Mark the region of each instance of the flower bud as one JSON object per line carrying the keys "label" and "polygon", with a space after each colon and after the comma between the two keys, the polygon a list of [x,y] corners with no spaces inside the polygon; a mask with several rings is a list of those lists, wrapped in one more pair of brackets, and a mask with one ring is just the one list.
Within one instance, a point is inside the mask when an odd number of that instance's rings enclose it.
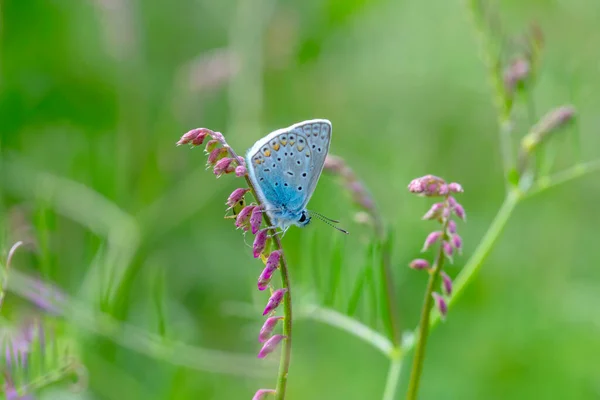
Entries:
{"label": "flower bud", "polygon": [[451,239],[452,245],[458,251],[460,255],[462,251],[462,239],[459,234],[454,234]]}
{"label": "flower bud", "polygon": [[408,186],[409,191],[416,194],[429,197],[434,196],[438,196],[447,194],[448,189],[445,181],[441,178],[436,176],[431,175],[428,175],[412,180]]}
{"label": "flower bud", "polygon": [[444,204],[442,203],[434,203],[424,216],[421,218],[424,220],[433,220],[438,219],[441,217],[443,209],[444,209]]}
{"label": "flower bud", "polygon": [[462,187],[459,183],[453,182],[448,185],[448,187],[449,191],[453,193],[461,193],[464,191]]}
{"label": "flower bud", "polygon": [[552,110],[545,115],[541,119],[521,141],[521,147],[527,154],[534,150],[553,133],[561,128],[574,119],[575,115],[575,108],[571,106],[562,106]]}
{"label": "flower bud", "polygon": [[452,290],[453,286],[451,278],[443,271],[441,272],[442,282],[442,291],[446,296],[450,296],[452,294]]}
{"label": "flower bud", "polygon": [[280,261],[282,253],[282,251],[280,250],[276,250],[272,252],[271,252],[266,262],[266,267],[274,270],[278,268],[279,266]]}
{"label": "flower bud", "polygon": [[464,209],[462,205],[458,203],[455,203],[453,210],[456,216],[464,221],[466,221],[466,214]]}
{"label": "flower bud", "polygon": [[444,320],[447,315],[448,311],[448,305],[445,299],[439,294],[433,291],[432,296],[434,299],[435,305],[437,309],[440,314],[442,320]]}
{"label": "flower bud", "polygon": [[268,230],[266,229],[262,229],[264,230],[261,230],[256,234],[255,239],[253,243],[253,254],[254,258],[258,258],[263,251],[266,245],[267,236]]}
{"label": "flower bud", "polygon": [[452,264],[453,261],[453,250],[454,252],[452,245],[447,241],[443,241],[442,245],[444,254]]}
{"label": "flower bud", "polygon": [[530,65],[528,61],[521,58],[519,58],[514,60],[504,72],[504,83],[506,92],[511,95],[513,94],[516,88],[523,84],[524,81],[526,80],[530,73]]}
{"label": "flower bud", "polygon": [[421,251],[424,252],[426,251],[434,244],[443,236],[443,232],[441,231],[434,231],[429,234],[426,239],[423,247]]}
{"label": "flower bud", "polygon": [[260,228],[262,221],[263,216],[262,211],[262,207],[260,206],[256,206],[253,210],[249,220],[252,234],[256,234]]}
{"label": "flower bud", "polygon": [[420,270],[429,269],[430,267],[430,262],[424,259],[415,259],[410,262],[409,267],[416,270]]}
{"label": "flower bud", "polygon": [[236,219],[236,223],[235,224],[237,228],[246,227],[244,230],[247,230],[247,225],[249,219],[253,211],[253,209],[257,206],[245,206],[239,213]]}
{"label": "flower bud", "polygon": [[245,166],[241,165],[238,165],[235,169],[235,173],[237,177],[241,177],[246,175],[247,174],[247,170]]}
{"label": "flower bud", "polygon": [[263,358],[275,350],[275,349],[279,344],[282,340],[286,338],[286,336],[282,335],[274,335],[265,343],[261,349],[258,354],[258,358]]}
{"label": "flower bud", "polygon": [[218,161],[227,155],[227,153],[228,153],[226,148],[220,147],[222,148],[217,148],[211,151],[208,156],[207,160],[207,164],[210,165],[214,166],[216,163]]}
{"label": "flower bud", "polygon": [[281,320],[285,317],[281,316],[274,316],[267,318],[260,331],[258,339],[260,343],[264,343],[271,335],[273,331],[279,320]]}
{"label": "flower bud", "polygon": [[267,315],[278,307],[283,299],[284,296],[287,291],[287,288],[282,288],[275,290],[269,299],[267,304],[263,312],[263,316]]}
{"label": "flower bud", "polygon": [[275,395],[276,393],[276,391],[272,389],[259,389],[255,394],[252,399],[253,400],[262,400],[266,399],[269,394],[271,394]]}
{"label": "flower bud", "polygon": [[220,141],[213,139],[209,141],[208,141],[205,148],[205,152],[208,154],[209,154],[214,150],[216,149]]}
{"label": "flower bud", "polygon": [[245,195],[249,190],[248,188],[236,188],[230,195],[227,200],[226,205],[228,206],[228,210],[232,208],[239,202],[243,199]]}
{"label": "flower bud", "polygon": [[449,220],[448,223],[447,230],[449,234],[455,234],[457,231],[457,226],[455,221],[453,220]]}
{"label": "flower bud", "polygon": [[259,290],[261,291],[265,290],[268,286],[269,283],[276,268],[271,268],[267,266],[263,270],[259,276],[257,285]]}
{"label": "flower bud", "polygon": [[217,161],[215,165],[213,170],[214,174],[218,176],[219,178],[222,174],[230,172],[230,167],[233,160],[234,159],[226,157]]}

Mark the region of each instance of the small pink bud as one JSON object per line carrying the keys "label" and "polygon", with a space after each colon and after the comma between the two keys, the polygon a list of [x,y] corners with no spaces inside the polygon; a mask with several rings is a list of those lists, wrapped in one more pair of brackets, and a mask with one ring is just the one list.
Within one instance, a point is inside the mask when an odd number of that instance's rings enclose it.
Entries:
{"label": "small pink bud", "polygon": [[449,191],[453,193],[461,193],[464,191],[462,187],[459,183],[453,182],[448,185],[448,187]]}
{"label": "small pink bud", "polygon": [[209,141],[208,141],[205,148],[205,152],[209,154],[214,150],[216,149],[219,143],[220,142],[214,139],[213,139]]}
{"label": "small pink bud", "polygon": [[452,196],[449,196],[447,199],[448,203],[451,208],[453,208],[457,203],[456,199]]}
{"label": "small pink bud", "polygon": [[285,317],[281,316],[274,316],[267,318],[260,331],[258,339],[260,343],[264,343],[271,335],[275,327],[279,320],[281,320]]}
{"label": "small pink bud", "polygon": [[252,399],[253,400],[264,400],[270,394],[276,395],[276,391],[272,389],[259,389],[255,394]]}
{"label": "small pink bud", "polygon": [[276,269],[279,267],[282,251],[280,250],[276,250],[272,252],[271,252],[266,262],[266,266],[267,268]]}
{"label": "small pink bud", "polygon": [[447,195],[449,192],[449,186],[446,184],[441,184],[438,189],[438,190],[437,194],[443,196]]}
{"label": "small pink bud", "polygon": [[451,239],[452,243],[452,245],[457,251],[458,249],[459,255],[462,251],[462,239],[459,234],[454,234]]}
{"label": "small pink bud", "polygon": [[451,214],[451,209],[449,207],[445,207],[442,212],[442,216],[443,220],[448,220]]}
{"label": "small pink bud", "polygon": [[454,220],[450,220],[449,222],[448,220],[448,225],[447,229],[449,234],[455,234],[457,231],[457,226],[455,221]]}
{"label": "small pink bud", "polygon": [[238,228],[246,226],[249,219],[251,215],[253,210],[256,206],[246,206],[241,210],[237,216],[235,225]]}
{"label": "small pink bud", "polygon": [[268,286],[272,277],[273,273],[274,272],[276,268],[271,268],[267,266],[263,270],[259,276],[257,285],[259,290],[261,291],[265,290]]}
{"label": "small pink bud", "polygon": [[234,159],[226,157],[217,161],[214,167],[213,171],[215,175],[220,176],[223,174],[228,172],[230,167],[233,160]]}
{"label": "small pink bud", "polygon": [[429,269],[430,267],[430,262],[424,259],[414,259],[409,265],[409,267],[416,270],[420,270]]}
{"label": "small pink bud", "polygon": [[236,204],[242,200],[245,195],[249,190],[248,188],[238,188],[233,191],[228,198],[226,204],[228,207],[228,209],[230,209],[236,205]]}
{"label": "small pink bud", "polygon": [[242,165],[240,165],[235,168],[235,173],[237,177],[241,177],[246,175],[247,173],[246,167]]}
{"label": "small pink bud", "polygon": [[447,241],[443,241],[442,245],[444,254],[448,258],[451,263],[453,259],[453,248],[451,244]]}
{"label": "small pink bud", "polygon": [[442,280],[442,289],[443,293],[447,296],[450,296],[452,292],[452,281],[450,277],[444,272],[442,270],[441,274]]}
{"label": "small pink bud", "polygon": [[275,350],[275,349],[282,340],[286,338],[286,336],[282,335],[274,335],[265,343],[261,349],[258,354],[258,358],[264,358],[269,354]]}
{"label": "small pink bud", "polygon": [[462,205],[458,203],[456,203],[453,208],[455,215],[464,221],[466,221],[466,214],[464,209]]}
{"label": "small pink bud", "polygon": [[258,206],[254,208],[250,217],[250,225],[252,234],[256,234],[260,228],[260,227],[262,220],[263,215],[262,212],[262,206]]}
{"label": "small pink bud", "polygon": [[208,129],[204,128],[196,128],[185,133],[177,143],[178,146],[190,143],[194,146],[197,146],[202,144],[206,136],[212,132]]}
{"label": "small pink bud", "polygon": [[212,135],[213,139],[217,140],[223,144],[226,144],[225,139],[222,133],[218,132],[211,132],[211,137]]}
{"label": "small pink bud", "polygon": [[253,243],[253,254],[254,258],[258,258],[263,251],[265,247],[266,243],[268,230],[266,229],[262,229],[264,230],[261,230],[256,234],[255,239]]}
{"label": "small pink bud", "polygon": [[442,203],[434,203],[424,216],[421,218],[424,220],[433,220],[438,219],[441,217],[442,211],[444,208],[444,204]]}
{"label": "small pink bud", "polygon": [[442,237],[443,233],[442,231],[434,231],[429,234],[426,239],[423,247],[421,251],[423,252],[426,251]]}
{"label": "small pink bud", "polygon": [[275,290],[269,299],[267,304],[263,312],[263,316],[267,315],[278,307],[283,299],[284,296],[287,291],[287,288],[282,288]]}
{"label": "small pink bud", "polygon": [[445,318],[448,312],[448,306],[446,300],[439,294],[435,292],[431,294],[434,299],[435,305],[437,309],[440,314],[442,320],[445,320]]}
{"label": "small pink bud", "polygon": [[215,165],[217,161],[218,161],[224,157],[225,157],[227,153],[227,149],[225,148],[216,148],[210,152],[207,160],[207,164],[210,165]]}

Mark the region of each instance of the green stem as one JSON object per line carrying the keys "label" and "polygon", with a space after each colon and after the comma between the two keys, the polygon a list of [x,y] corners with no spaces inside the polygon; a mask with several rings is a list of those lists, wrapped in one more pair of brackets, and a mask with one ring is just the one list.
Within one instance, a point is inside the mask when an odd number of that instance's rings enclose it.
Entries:
{"label": "green stem", "polygon": [[532,196],[552,187],[562,184],[593,172],[600,171],[600,159],[579,164],[550,176],[538,179],[531,189],[525,194],[526,198]]}
{"label": "green stem", "polygon": [[396,392],[398,387],[402,366],[403,360],[402,356],[400,352],[397,352],[398,355],[392,358],[388,372],[383,398],[383,400],[393,400],[396,396]]}
{"label": "green stem", "polygon": [[[413,365],[411,373],[407,395],[407,399],[412,400],[416,400],[419,387],[420,379],[422,372],[430,324],[429,324],[431,312],[433,308],[433,293],[444,264],[445,259],[442,242],[440,240],[440,244],[434,265],[431,271],[425,294],[424,303],[422,308],[420,322],[418,330],[417,342],[417,346],[413,360]],[[446,240],[447,236],[446,232],[449,219],[448,217],[444,222],[442,229],[442,240]]]}

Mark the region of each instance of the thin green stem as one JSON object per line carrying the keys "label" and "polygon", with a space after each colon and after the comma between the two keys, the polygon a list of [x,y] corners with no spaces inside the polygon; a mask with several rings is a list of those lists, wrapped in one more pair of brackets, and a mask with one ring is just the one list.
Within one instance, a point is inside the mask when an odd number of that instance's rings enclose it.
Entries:
{"label": "thin green stem", "polygon": [[382,400],[392,400],[396,397],[396,393],[402,368],[403,360],[401,353],[398,353],[398,356],[392,358],[388,372],[384,393]]}
{"label": "thin green stem", "polygon": [[524,196],[529,197],[540,193],[545,190],[583,176],[590,173],[600,171],[600,160],[595,160],[579,164],[550,176],[540,178]]}
{"label": "thin green stem", "polygon": [[[430,325],[430,316],[434,304],[434,300],[432,295],[439,279],[440,274],[443,268],[445,257],[441,241],[434,265],[431,271],[427,287],[425,293],[424,303],[422,308],[420,322],[418,330],[417,342],[417,346],[413,360],[413,365],[411,373],[407,395],[407,399],[412,400],[416,400],[424,362],[426,347]],[[442,232],[444,232],[442,239],[445,240],[448,234],[446,234],[449,218],[444,221]]]}

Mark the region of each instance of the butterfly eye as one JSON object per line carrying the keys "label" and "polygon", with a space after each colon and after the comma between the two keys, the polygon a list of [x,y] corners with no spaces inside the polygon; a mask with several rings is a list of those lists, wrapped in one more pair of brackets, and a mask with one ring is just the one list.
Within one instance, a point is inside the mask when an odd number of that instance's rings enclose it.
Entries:
{"label": "butterfly eye", "polygon": [[299,220],[300,224],[301,223],[305,222],[307,218],[306,213],[303,212]]}

